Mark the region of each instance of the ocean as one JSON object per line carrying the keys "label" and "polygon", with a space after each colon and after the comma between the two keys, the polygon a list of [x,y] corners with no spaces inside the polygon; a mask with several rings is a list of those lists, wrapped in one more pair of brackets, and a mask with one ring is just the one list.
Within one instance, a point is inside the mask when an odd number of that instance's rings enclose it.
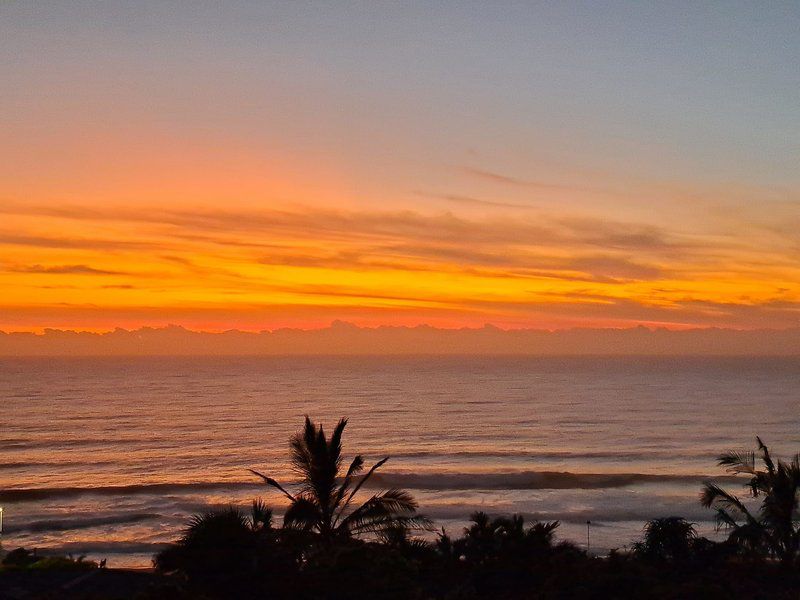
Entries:
{"label": "ocean", "polygon": [[[290,484],[294,477],[288,465],[288,441],[307,415],[331,429],[341,416],[350,418],[343,441],[346,459],[360,452],[371,462],[390,455],[375,484],[409,489],[438,527],[458,535],[474,510],[496,515],[518,513],[529,519],[561,520],[557,536],[587,547],[587,519],[592,553],[627,547],[640,536],[645,519],[680,515],[694,522],[701,533],[715,537],[712,511],[699,506],[701,481],[726,477],[714,458],[723,450],[754,447],[757,434],[779,455],[787,456],[800,450],[800,358],[642,358],[420,357],[204,357],[0,359],[0,501],[5,519],[1,543],[6,550],[21,546],[107,559],[109,566],[149,566],[154,553],[179,536],[190,514],[230,504],[245,507],[259,496],[281,512],[283,499],[247,471],[252,467]],[[725,484],[745,492],[736,480]]]}

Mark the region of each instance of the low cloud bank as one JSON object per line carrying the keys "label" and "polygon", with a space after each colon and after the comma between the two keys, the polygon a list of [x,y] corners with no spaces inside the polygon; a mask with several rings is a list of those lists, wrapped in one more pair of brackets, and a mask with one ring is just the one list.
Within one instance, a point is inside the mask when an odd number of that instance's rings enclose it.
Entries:
{"label": "low cloud bank", "polygon": [[490,326],[474,329],[440,329],[428,326],[363,328],[336,320],[330,327],[313,330],[283,329],[255,333],[238,331],[215,333],[191,331],[179,326],[159,328],[143,328],[131,331],[120,329],[105,333],[80,332],[49,329],[42,334],[0,332],[0,356],[193,355],[402,355],[425,354],[448,355],[654,355],[764,355],[800,356],[800,329],[770,330],[738,330],[709,328],[678,331],[640,327],[625,329],[578,329],[551,331],[527,329],[503,330]]}

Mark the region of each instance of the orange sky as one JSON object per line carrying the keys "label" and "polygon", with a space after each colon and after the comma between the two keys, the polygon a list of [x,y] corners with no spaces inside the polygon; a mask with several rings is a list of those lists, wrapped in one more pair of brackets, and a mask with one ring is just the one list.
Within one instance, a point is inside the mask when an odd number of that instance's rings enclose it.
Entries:
{"label": "orange sky", "polygon": [[[400,20],[345,10],[329,18],[284,6],[233,9],[223,17],[207,6],[193,20],[167,7],[141,13],[109,3],[101,9],[11,6],[0,8],[3,94],[0,121],[0,330],[37,331],[50,327],[96,331],[173,323],[204,330],[319,327],[341,318],[361,325],[414,324],[551,328],[659,325],[670,327],[786,328],[800,325],[800,173],[792,73],[781,70],[779,49],[732,52],[717,66],[712,52],[698,64],[683,62],[679,23],[630,22],[631,33],[663,36],[661,53],[615,37],[616,21],[587,15],[526,14],[542,37],[504,21],[489,23],[508,37],[483,40],[472,14],[457,14],[460,30],[448,14],[406,15]],[[575,20],[596,27],[596,46],[555,52],[558,36],[547,33],[548,18],[557,31]],[[430,19],[442,26],[435,37],[414,38]],[[755,59],[775,67],[758,72]]]}

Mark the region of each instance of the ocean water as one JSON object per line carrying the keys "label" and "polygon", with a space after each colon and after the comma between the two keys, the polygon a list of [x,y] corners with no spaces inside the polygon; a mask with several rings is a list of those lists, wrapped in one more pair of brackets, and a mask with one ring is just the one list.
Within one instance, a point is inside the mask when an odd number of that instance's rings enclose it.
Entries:
{"label": "ocean water", "polygon": [[339,416],[351,419],[344,437],[346,458],[361,452],[370,461],[391,457],[374,482],[379,486],[400,486],[410,490],[437,525],[457,535],[475,509],[498,514],[520,513],[531,519],[560,519],[559,536],[585,546],[588,519],[593,553],[631,544],[648,518],[677,515],[693,520],[702,533],[715,536],[711,512],[697,503],[702,480],[726,476],[714,461],[721,450],[753,447],[756,433],[783,457],[800,450],[800,358],[507,358],[442,357],[162,358],[0,359],[0,502],[4,509],[3,548],[25,546],[108,559],[109,566],[149,566],[153,553],[179,535],[189,515],[213,506],[248,505],[252,498],[261,497],[281,512],[283,501],[247,471],[253,467],[288,483],[294,478],[287,464],[289,436],[299,429],[306,414],[332,428]]}

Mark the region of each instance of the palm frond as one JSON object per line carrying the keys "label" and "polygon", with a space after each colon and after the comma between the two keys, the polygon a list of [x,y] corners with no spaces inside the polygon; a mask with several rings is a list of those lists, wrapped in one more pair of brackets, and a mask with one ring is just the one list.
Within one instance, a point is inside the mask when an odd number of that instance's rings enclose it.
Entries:
{"label": "palm frond", "polygon": [[[316,426],[307,415],[305,422],[304,430],[293,437],[290,442],[292,453],[291,461],[294,470],[301,478],[301,493],[314,496],[320,508],[326,516],[325,521],[334,511],[333,501],[336,488],[336,481],[340,464],[340,455],[341,445],[328,442],[322,425]],[[345,423],[340,422],[337,427],[340,437]]]}
{"label": "palm frond", "polygon": [[729,472],[733,473],[737,473],[755,474],[755,453],[751,451],[730,451],[720,455],[717,460],[718,465],[726,467]]}
{"label": "palm frond", "polygon": [[715,519],[716,525],[718,530],[724,527],[736,529],[736,528],[740,527],[739,522],[723,508],[718,508],[715,512]]}
{"label": "palm frond", "polygon": [[771,457],[769,450],[765,444],[764,444],[758,435],[756,438],[759,450],[761,453],[761,457],[763,462],[767,469],[767,472],[771,475],[775,473],[775,466],[774,462]]}
{"label": "palm frond", "polygon": [[706,482],[701,493],[701,503],[704,507],[709,508],[716,504],[722,505],[726,507],[735,509],[745,516],[750,513],[738,497],[728,492],[716,484]]}
{"label": "palm frond", "polygon": [[297,528],[307,530],[313,529],[315,526],[319,525],[321,516],[319,508],[312,500],[306,497],[298,497],[289,507],[284,515],[284,527],[291,528]]}
{"label": "palm frond", "polygon": [[331,455],[335,462],[338,470],[341,464],[341,458],[342,444],[341,440],[343,432],[348,422],[347,418],[341,418],[334,430],[334,431],[331,437],[329,445],[331,450]]}
{"label": "palm frond", "polygon": [[293,469],[296,474],[300,476],[306,489],[310,484],[309,477],[313,470],[313,459],[312,452],[315,447],[316,431],[314,426],[309,417],[305,416],[305,423],[303,431],[293,436],[290,440],[291,455],[290,460]]}
{"label": "palm frond", "polygon": [[257,471],[252,469],[247,469],[252,473],[261,478],[269,485],[277,489],[287,496],[291,501],[295,501],[295,497],[291,494],[279,484],[276,480],[261,473]]}
{"label": "palm frond", "polygon": [[273,522],[273,512],[262,499],[256,499],[252,501],[251,514],[252,525],[254,529],[271,529]]}
{"label": "palm frond", "polygon": [[188,544],[194,541],[222,535],[223,537],[232,535],[245,534],[250,531],[250,524],[247,516],[236,508],[230,507],[224,510],[212,510],[205,513],[192,515],[182,538],[182,543]]}
{"label": "palm frond", "polygon": [[352,482],[353,477],[357,475],[363,468],[364,461],[362,455],[358,455],[354,457],[347,472],[340,485],[333,503],[333,507],[338,509],[334,519],[334,527],[339,520],[340,520],[346,505],[341,503]]}
{"label": "palm frond", "polygon": [[356,519],[366,517],[390,515],[416,512],[417,504],[407,491],[393,489],[382,493],[374,495],[358,507],[343,520],[343,525],[351,522]]}
{"label": "palm frond", "polygon": [[353,523],[348,530],[349,535],[361,535],[367,533],[381,533],[394,528],[401,528],[406,530],[433,531],[433,521],[423,515],[418,514],[409,516],[400,516],[396,515],[384,518],[365,520],[363,522]]}
{"label": "palm frond", "polygon": [[544,535],[551,536],[554,532],[560,525],[560,521],[556,520],[557,521],[545,522],[537,522],[532,525],[527,531],[528,534],[535,535]]}
{"label": "palm frond", "polygon": [[360,480],[353,489],[340,509],[340,513],[343,513],[356,494],[377,469],[378,469],[389,460],[388,456],[373,465],[370,469]]}
{"label": "palm frond", "polygon": [[339,528],[352,533],[356,533],[381,529],[393,523],[407,522],[416,526],[427,520],[423,517],[414,514],[417,508],[417,504],[408,492],[396,489],[392,489],[382,493],[374,495],[348,515],[341,522]]}

